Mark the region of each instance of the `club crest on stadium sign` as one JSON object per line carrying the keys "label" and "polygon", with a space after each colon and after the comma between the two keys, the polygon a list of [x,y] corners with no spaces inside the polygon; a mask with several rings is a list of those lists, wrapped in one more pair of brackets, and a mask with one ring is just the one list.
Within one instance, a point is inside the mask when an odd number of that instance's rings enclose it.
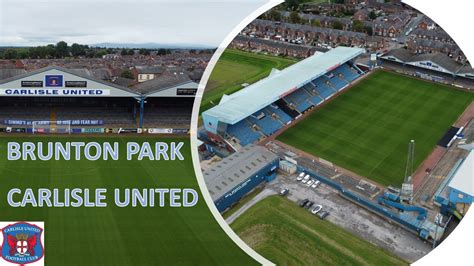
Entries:
{"label": "club crest on stadium sign", "polygon": [[62,87],[63,85],[63,76],[61,75],[45,75],[45,87]]}
{"label": "club crest on stadium sign", "polygon": [[20,222],[11,224],[1,229],[3,236],[3,241],[1,245],[1,257],[8,262],[21,265],[25,265],[39,261],[44,255],[44,251],[43,244],[41,240],[43,229],[36,225],[25,222]]}

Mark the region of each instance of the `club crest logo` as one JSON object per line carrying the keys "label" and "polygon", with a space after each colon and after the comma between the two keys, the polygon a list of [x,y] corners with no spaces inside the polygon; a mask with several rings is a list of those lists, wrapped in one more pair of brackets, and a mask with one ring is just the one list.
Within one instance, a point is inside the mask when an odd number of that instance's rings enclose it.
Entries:
{"label": "club crest logo", "polygon": [[45,75],[45,86],[48,87],[62,87],[63,85],[63,76],[61,75]]}
{"label": "club crest logo", "polygon": [[36,262],[42,259],[44,255],[44,250],[42,240],[43,229],[36,225],[25,222],[17,222],[19,223],[10,224],[1,229],[3,237],[3,241],[1,245],[1,255],[4,260],[15,264],[24,265]]}

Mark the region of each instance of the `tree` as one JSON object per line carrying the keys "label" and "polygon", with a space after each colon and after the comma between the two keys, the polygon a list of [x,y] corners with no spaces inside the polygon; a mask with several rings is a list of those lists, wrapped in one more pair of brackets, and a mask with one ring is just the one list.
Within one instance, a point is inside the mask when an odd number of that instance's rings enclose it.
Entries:
{"label": "tree", "polygon": [[17,51],[14,49],[8,48],[10,49],[7,49],[4,53],[4,59],[16,59],[18,55]]}
{"label": "tree", "polygon": [[56,44],[56,57],[59,58],[63,58],[69,56],[69,51],[67,42],[61,41]]}
{"label": "tree", "polygon": [[166,55],[167,53],[167,51],[165,49],[161,48],[157,51],[157,55]]}
{"label": "tree", "polygon": [[312,23],[312,25],[317,27],[321,27],[321,23],[320,20],[313,20]]}
{"label": "tree", "polygon": [[334,29],[341,30],[343,29],[343,25],[339,20],[335,20],[334,22],[333,20],[332,27]]}
{"label": "tree", "polygon": [[122,49],[120,54],[123,56],[128,55],[128,53],[127,49]]}
{"label": "tree", "polygon": [[301,19],[297,11],[292,11],[289,16],[289,19],[290,23],[294,23],[296,24],[300,23]]}
{"label": "tree", "polygon": [[364,32],[365,30],[365,28],[363,22],[359,20],[355,20],[353,23],[352,29],[357,32]]}
{"label": "tree", "polygon": [[73,44],[72,44],[70,49],[72,57],[84,56],[86,54],[85,49],[85,47],[76,43],[75,43]]}
{"label": "tree", "polygon": [[30,47],[29,50],[30,57],[34,59],[39,57],[39,52],[37,47]]}
{"label": "tree", "polygon": [[95,58],[96,56],[96,51],[93,49],[88,49],[90,50],[86,50],[86,57],[89,58]]}
{"label": "tree", "polygon": [[128,55],[134,55],[135,53],[134,49],[129,49],[128,51]]}
{"label": "tree", "polygon": [[355,13],[355,9],[350,9],[346,8],[343,13],[344,13],[345,16],[353,16]]}
{"label": "tree", "polygon": [[372,20],[376,19],[377,17],[376,12],[375,14],[374,10],[373,10],[369,12],[368,17]]}
{"label": "tree", "polygon": [[120,77],[131,79],[134,79],[134,76],[131,71],[127,69],[128,70],[124,70],[120,75]]}
{"label": "tree", "polygon": [[103,49],[101,50],[96,53],[95,54],[93,57],[101,58],[108,53],[107,52],[105,49]]}
{"label": "tree", "polygon": [[298,9],[300,4],[300,0],[285,0],[285,3],[288,10],[296,10]]}
{"label": "tree", "polygon": [[18,53],[17,58],[21,59],[25,59],[30,57],[29,52],[30,51],[26,49],[22,49],[17,53],[17,55]]}
{"label": "tree", "polygon": [[57,51],[56,47],[52,44],[50,44],[45,47],[44,48],[42,51],[43,56],[40,58],[53,58],[57,57]]}
{"label": "tree", "polygon": [[365,32],[370,36],[374,35],[373,34],[373,30],[372,27],[368,26],[365,27]]}
{"label": "tree", "polygon": [[272,9],[268,12],[267,17],[270,20],[277,21],[281,21],[282,19],[281,13],[278,11],[274,9]]}

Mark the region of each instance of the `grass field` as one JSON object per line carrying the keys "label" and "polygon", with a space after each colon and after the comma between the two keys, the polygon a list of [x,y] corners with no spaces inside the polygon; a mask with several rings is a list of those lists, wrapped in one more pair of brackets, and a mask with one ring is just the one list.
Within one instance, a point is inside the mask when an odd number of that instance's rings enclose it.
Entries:
{"label": "grass field", "polygon": [[[2,199],[0,203],[0,221],[45,221],[46,245],[45,259],[47,265],[212,265],[233,264],[237,265],[252,264],[251,259],[231,241],[214,220],[202,198],[196,207],[184,208],[156,207],[152,208],[132,207],[118,208],[113,203],[113,188],[194,188],[199,192],[192,165],[188,139],[171,139],[116,137],[95,138],[73,137],[26,137],[20,138],[0,137],[0,194]],[[127,141],[148,142],[165,141],[185,141],[185,148],[181,150],[186,161],[129,161],[125,160],[115,161],[6,161],[6,143],[10,141],[42,141],[72,141],[118,141],[124,148]],[[62,188],[108,188],[108,208],[13,208],[8,206],[6,200],[7,191],[13,188]],[[122,159],[126,151],[121,149]]]}
{"label": "grass field", "polygon": [[384,185],[399,185],[403,182],[408,146],[408,142],[412,139],[416,141],[415,158],[416,167],[429,155],[445,132],[456,120],[474,98],[474,94],[464,92],[442,85],[414,79],[398,74],[381,71],[377,71],[334,100],[313,113],[302,121],[279,136],[278,139],[295,147],[330,161],[338,165],[370,178]]}
{"label": "grass field", "polygon": [[243,83],[253,83],[267,76],[271,72],[272,68],[282,69],[296,62],[296,60],[272,56],[250,53],[231,49],[227,49],[222,55],[214,68],[207,85],[201,104],[200,113],[219,103],[220,99],[223,94],[231,94],[241,89]]}
{"label": "grass field", "polygon": [[234,204],[231,208],[224,213],[222,215],[223,218],[226,219],[236,212],[246,204],[250,201],[261,192],[263,191],[265,187],[263,185],[254,189],[254,190],[247,194],[238,201],[238,203]]}
{"label": "grass field", "polygon": [[230,225],[244,241],[262,255],[278,265],[407,265],[407,263],[391,255],[377,246],[359,238],[329,222],[320,219],[286,199],[279,196],[273,196],[263,200],[252,207]]}

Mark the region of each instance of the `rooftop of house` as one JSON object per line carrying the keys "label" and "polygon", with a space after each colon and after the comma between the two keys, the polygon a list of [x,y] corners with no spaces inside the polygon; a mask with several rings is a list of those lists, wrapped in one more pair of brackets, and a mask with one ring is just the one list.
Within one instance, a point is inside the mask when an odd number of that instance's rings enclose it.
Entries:
{"label": "rooftop of house", "polygon": [[163,90],[168,88],[187,83],[192,82],[192,81],[188,75],[183,73],[184,74],[176,73],[168,73],[168,72],[154,79],[139,83],[130,87],[134,90],[142,94],[147,94]]}

